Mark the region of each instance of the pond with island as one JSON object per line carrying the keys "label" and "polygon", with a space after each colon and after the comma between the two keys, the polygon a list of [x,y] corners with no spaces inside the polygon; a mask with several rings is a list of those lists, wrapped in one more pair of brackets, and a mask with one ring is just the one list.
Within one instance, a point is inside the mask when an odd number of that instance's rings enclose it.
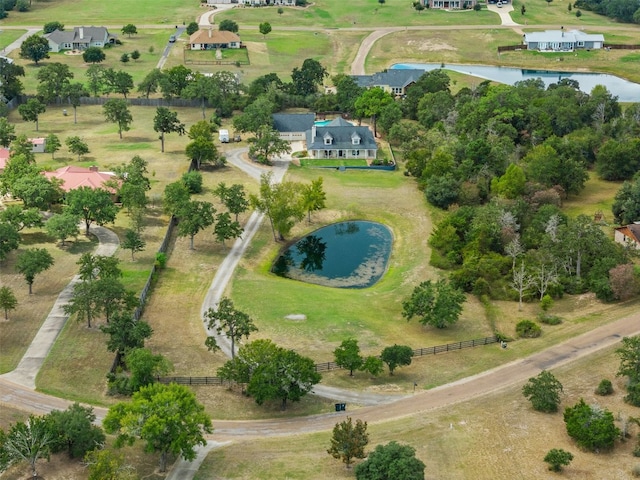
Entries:
{"label": "pond with island", "polygon": [[640,85],[610,74],[590,72],[573,72],[527,69],[508,67],[481,65],[467,65],[424,63],[403,63],[393,65],[391,69],[421,69],[427,71],[439,69],[448,70],[484,79],[506,84],[513,85],[517,82],[529,79],[541,79],[546,87],[563,79],[569,79],[577,81],[582,92],[589,93],[597,85],[604,85],[612,95],[617,96],[619,102],[640,102]]}
{"label": "pond with island", "polygon": [[339,288],[365,288],[371,286],[381,279],[386,271],[391,252],[393,237],[389,228],[380,223],[365,221],[346,221],[329,225],[312,232],[284,250],[277,258],[270,271],[280,276],[313,284]]}

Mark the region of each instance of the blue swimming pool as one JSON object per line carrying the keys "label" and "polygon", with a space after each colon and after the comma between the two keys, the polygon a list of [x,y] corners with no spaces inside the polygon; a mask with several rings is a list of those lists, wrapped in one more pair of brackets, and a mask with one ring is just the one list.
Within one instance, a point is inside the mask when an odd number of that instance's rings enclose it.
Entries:
{"label": "blue swimming pool", "polygon": [[325,126],[329,124],[333,120],[323,120],[321,121],[316,121],[313,123],[317,126]]}

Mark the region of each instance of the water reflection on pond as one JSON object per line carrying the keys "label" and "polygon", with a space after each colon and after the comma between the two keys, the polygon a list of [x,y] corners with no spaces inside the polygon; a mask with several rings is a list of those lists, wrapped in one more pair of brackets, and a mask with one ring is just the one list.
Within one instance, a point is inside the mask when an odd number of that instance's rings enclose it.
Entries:
{"label": "water reflection on pond", "polygon": [[380,279],[386,270],[391,251],[392,241],[391,231],[385,226],[379,223],[362,221],[352,221],[333,224],[312,232],[285,250],[276,260],[272,268],[272,272],[281,276],[309,283],[340,288],[364,288],[372,285]]}

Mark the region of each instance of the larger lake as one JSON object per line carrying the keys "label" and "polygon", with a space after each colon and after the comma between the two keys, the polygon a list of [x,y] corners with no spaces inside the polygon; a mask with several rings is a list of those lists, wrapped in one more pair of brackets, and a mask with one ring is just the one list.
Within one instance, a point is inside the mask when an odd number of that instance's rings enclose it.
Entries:
{"label": "larger lake", "polygon": [[373,285],[384,275],[391,252],[392,242],[392,232],[385,226],[379,223],[363,221],[351,221],[337,223],[324,227],[309,234],[287,249],[278,257],[271,270],[278,275],[308,283],[341,288],[364,288]]}
{"label": "larger lake", "polygon": [[428,71],[439,69],[444,69],[506,84],[513,85],[519,81],[540,78],[548,88],[551,83],[556,83],[561,79],[571,79],[577,81],[582,91],[589,94],[595,85],[604,85],[621,102],[640,102],[640,85],[609,74],[580,72],[567,72],[540,70],[532,70],[509,67],[477,65],[463,65],[408,63],[394,64],[391,69],[421,69]]}

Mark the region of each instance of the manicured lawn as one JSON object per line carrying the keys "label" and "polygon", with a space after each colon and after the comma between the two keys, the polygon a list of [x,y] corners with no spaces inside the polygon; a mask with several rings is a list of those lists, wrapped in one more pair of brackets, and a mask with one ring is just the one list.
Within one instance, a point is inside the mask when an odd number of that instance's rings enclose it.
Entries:
{"label": "manicured lawn", "polygon": [[[222,62],[240,62],[241,64],[245,64],[249,62],[249,58],[247,49],[220,49],[221,56],[218,59],[216,50],[184,50],[184,58],[185,64],[191,68],[198,69],[202,66],[214,64],[219,61]],[[229,69],[235,67],[232,65],[225,65],[225,67]]]}
{"label": "manicured lawn", "polygon": [[10,29],[12,30],[0,30],[0,51],[6,47],[21,36],[27,31],[25,30],[16,30]]}
{"label": "manicured lawn", "polygon": [[200,7],[199,1],[178,0],[140,0],[133,3],[129,0],[114,0],[107,2],[96,2],[92,0],[58,0],[54,1],[33,1],[30,10],[22,13],[15,11],[9,12],[9,16],[2,21],[9,25],[42,25],[47,21],[59,21],[68,26],[92,25],[119,26],[113,33],[121,33],[117,30],[123,25],[130,23],[139,26],[143,24],[168,24],[175,25],[192,21],[206,10]]}
{"label": "manicured lawn", "polygon": [[300,161],[301,166],[312,168],[327,167],[337,168],[341,166],[354,166],[363,167],[367,166],[367,161],[363,159],[328,160],[303,158]]}
{"label": "manicured lawn", "polygon": [[[518,23],[532,25],[538,24],[549,25],[557,25],[557,29],[561,24],[567,29],[580,29],[585,26],[595,25],[599,26],[616,25],[626,25],[617,23],[612,19],[584,9],[581,10],[582,15],[578,18],[575,13],[580,9],[573,6],[571,13],[568,10],[568,2],[556,0],[548,3],[546,0],[513,0],[514,11],[510,14],[513,20]],[[524,3],[526,10],[525,15],[521,15],[521,7]]]}
{"label": "manicured lawn", "polygon": [[485,25],[499,24],[498,16],[485,10],[479,12],[471,11],[454,11],[426,10],[419,12],[413,8],[411,3],[400,0],[387,0],[385,4],[363,0],[355,0],[351,2],[344,2],[337,0],[319,0],[311,5],[303,8],[283,8],[282,16],[277,13],[279,7],[237,8],[223,12],[216,17],[216,22],[226,18],[232,19],[242,25],[248,24],[256,26],[265,21],[270,23],[275,33],[279,27],[302,26],[318,29],[331,28],[359,28],[430,25],[451,25],[462,24]]}

